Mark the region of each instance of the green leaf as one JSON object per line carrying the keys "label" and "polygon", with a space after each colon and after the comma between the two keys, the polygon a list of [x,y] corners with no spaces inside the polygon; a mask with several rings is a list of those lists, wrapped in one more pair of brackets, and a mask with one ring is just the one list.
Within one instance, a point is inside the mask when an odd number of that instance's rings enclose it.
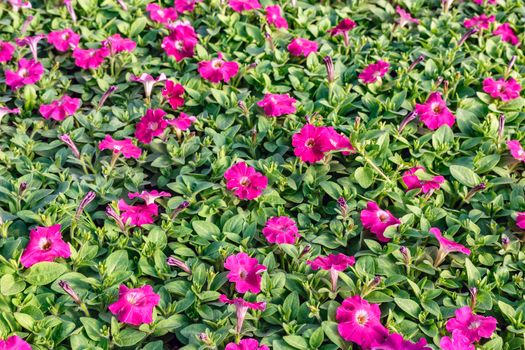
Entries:
{"label": "green leaf", "polygon": [[394,298],[395,303],[405,312],[409,315],[416,319],[418,319],[419,314],[421,313],[421,309],[418,303],[410,299],[395,297],[397,298]]}
{"label": "green leaf", "polygon": [[308,343],[305,339],[300,336],[296,335],[290,335],[288,336],[284,336],[283,338],[286,343],[294,348],[304,350],[308,349]]}
{"label": "green leaf", "polygon": [[373,183],[374,181],[374,173],[371,168],[365,167],[360,167],[355,170],[354,176],[356,180],[361,187],[365,189],[369,188]]}
{"label": "green leaf", "polygon": [[5,274],[0,280],[0,293],[5,296],[15,295],[21,292],[25,289],[26,284],[24,281],[18,280],[18,282],[12,274]]}
{"label": "green leaf", "polygon": [[320,327],[315,331],[313,332],[309,339],[309,344],[312,349],[316,349],[320,347],[322,344],[324,340],[324,331],[322,327]]}
{"label": "green leaf", "polygon": [[469,287],[474,287],[478,285],[478,281],[481,279],[481,275],[479,271],[471,261],[469,258],[465,258],[465,265],[467,274],[468,282]]}
{"label": "green leaf", "polygon": [[320,183],[320,185],[325,192],[332,198],[337,200],[342,194],[342,189],[337,183],[329,181],[324,181]]}
{"label": "green leaf", "polygon": [[479,176],[475,172],[468,168],[464,166],[456,165],[451,165],[450,168],[451,175],[458,181],[462,184],[468,187],[474,187],[480,184],[481,180]]}
{"label": "green leaf", "polygon": [[123,347],[127,347],[135,345],[145,338],[147,335],[146,333],[130,328],[125,328],[118,332],[113,338],[116,345]]}
{"label": "green leaf", "polygon": [[339,334],[338,329],[338,325],[336,322],[330,321],[326,321],[322,322],[322,328],[325,334],[330,340],[332,342],[338,346],[342,349],[347,349],[348,345],[344,340]]}
{"label": "green leaf", "polygon": [[29,272],[25,278],[26,282],[33,285],[46,285],[54,281],[64,274],[68,270],[65,265],[54,262],[42,262],[34,265],[30,267]]}

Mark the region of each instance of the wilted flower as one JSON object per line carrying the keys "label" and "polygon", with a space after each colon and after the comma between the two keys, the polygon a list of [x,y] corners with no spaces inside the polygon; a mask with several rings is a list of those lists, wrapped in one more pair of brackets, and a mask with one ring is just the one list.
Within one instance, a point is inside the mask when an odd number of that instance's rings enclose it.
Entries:
{"label": "wilted flower", "polygon": [[348,18],[345,18],[338,24],[333,28],[327,31],[332,35],[330,36],[335,36],[342,35],[343,37],[345,46],[349,46],[348,32],[354,28],[356,27],[356,23],[352,20]]}
{"label": "wilted flower", "polygon": [[124,285],[120,285],[119,290],[119,299],[108,307],[109,311],[116,316],[119,321],[128,324],[138,326],[142,324],[150,324],[153,320],[152,316],[154,307],[158,305],[160,301],[160,295],[156,294],[150,285],[145,285],[139,288],[129,288]]}
{"label": "wilted flower", "polygon": [[433,130],[437,129],[443,125],[453,126],[455,122],[455,116],[451,113],[446,104],[446,101],[442,97],[441,92],[433,92],[428,98],[424,104],[416,104],[415,109],[416,113],[418,114],[420,119],[429,129]]}
{"label": "wilted flower", "polygon": [[37,227],[31,230],[29,236],[29,241],[22,254],[20,261],[24,267],[28,268],[40,262],[50,262],[60,257],[65,258],[69,258],[71,254],[69,245],[62,239],[61,227],[60,223],[49,227]]}
{"label": "wilted flower", "polygon": [[106,57],[110,55],[110,52],[108,48],[104,47],[96,49],[80,49],[79,47],[75,47],[72,55],[75,60],[75,65],[81,68],[86,69],[95,69],[99,67],[104,61]]}
{"label": "wilted flower", "polygon": [[403,173],[402,180],[405,184],[407,186],[407,190],[417,189],[421,189],[422,193],[427,193],[432,192],[440,188],[441,184],[443,184],[446,179],[442,176],[436,176],[429,178],[420,179],[418,175],[429,177],[426,173],[425,167],[420,166],[411,168]]}
{"label": "wilted flower", "polygon": [[139,82],[143,84],[144,86],[145,95],[146,99],[149,99],[151,95],[154,85],[155,85],[166,80],[166,76],[163,72],[156,78],[152,77],[151,75],[146,73],[142,73],[140,76],[132,75],[131,74],[130,81],[135,82]]}
{"label": "wilted flower", "polygon": [[65,52],[72,48],[76,48],[80,40],[80,36],[71,29],[67,27],[66,29],[55,31],[48,33],[47,38],[48,43],[53,45],[57,50],[61,52]]}
{"label": "wilted flower", "polygon": [[234,11],[239,12],[247,11],[261,8],[261,6],[258,0],[229,0],[228,3],[229,7],[233,9]]}
{"label": "wilted flower", "polygon": [[269,350],[269,348],[265,345],[260,345],[259,347],[259,343],[256,339],[246,338],[241,340],[240,340],[239,344],[234,344],[236,343],[231,342],[226,345],[225,350]]}
{"label": "wilted flower", "polygon": [[39,110],[40,113],[44,119],[52,119],[57,121],[61,121],[65,119],[70,116],[74,115],[80,107],[82,101],[78,98],[73,98],[65,95],[61,98],[53,101],[49,104],[44,104],[40,105]]}
{"label": "wilted flower", "polygon": [[294,220],[286,216],[281,216],[277,217],[272,217],[266,222],[265,226],[262,230],[263,234],[269,243],[284,244],[295,244],[296,239],[300,237],[297,226]]}
{"label": "wilted flower", "polygon": [[0,339],[0,349],[5,350],[30,350],[32,349],[29,343],[28,343],[18,336],[17,335],[13,335],[4,340]]}
{"label": "wilted flower", "polygon": [[381,79],[388,71],[390,64],[387,62],[380,60],[376,62],[378,63],[371,64],[366,67],[359,75],[359,79],[360,79],[366,84],[373,83]]}
{"label": "wilted flower", "polygon": [[151,190],[153,191],[145,191],[130,193],[128,194],[128,198],[131,199],[139,198],[143,200],[146,204],[153,204],[157,198],[166,197],[171,197],[171,194],[167,192],[163,191],[160,192],[156,190]]}
{"label": "wilted flower", "polygon": [[253,200],[260,196],[266,187],[267,187],[268,181],[267,177],[257,171],[252,167],[248,166],[245,162],[240,162],[230,167],[225,173],[224,177],[226,181],[227,189],[233,191],[238,198],[246,200]]}
{"label": "wilted flower", "polygon": [[263,100],[257,102],[257,105],[262,108],[267,116],[276,117],[281,116],[287,114],[292,114],[296,112],[296,108],[295,106],[296,100],[288,94],[265,94]]}
{"label": "wilted flower", "polygon": [[320,256],[311,261],[309,259],[307,262],[313,270],[323,269],[330,272],[331,284],[332,290],[334,293],[337,289],[337,284],[339,272],[346,270],[349,266],[353,266],[355,263],[355,258],[352,256],[348,256],[342,253],[337,254],[330,254],[325,257]]}
{"label": "wilted flower", "polygon": [[495,21],[495,16],[493,15],[492,14],[489,18],[486,14],[482,14],[479,16],[474,16],[473,18],[464,20],[464,26],[467,28],[475,27],[479,30],[488,29],[491,23]]}
{"label": "wilted flower", "polygon": [[509,23],[504,23],[500,25],[493,31],[493,35],[498,35],[500,36],[502,41],[508,42],[513,45],[515,46],[519,46],[520,42],[513,29],[511,28]]}
{"label": "wilted flower", "polygon": [[256,310],[264,311],[266,308],[266,302],[248,302],[241,298],[229,299],[226,295],[222,294],[219,297],[219,301],[223,303],[235,305],[236,310],[237,324],[236,328],[237,334],[241,334],[242,327],[246,314],[249,309]]}
{"label": "wilted flower", "polygon": [[314,41],[302,38],[296,38],[291,41],[287,48],[290,54],[297,57],[302,56],[306,57],[311,54],[317,52],[318,48],[318,44]]}
{"label": "wilted flower", "polygon": [[199,62],[198,67],[198,71],[201,77],[213,83],[217,83],[221,81],[228,82],[233,76],[237,75],[239,68],[239,63],[232,61],[227,61],[223,60],[223,56],[221,52],[219,52],[218,57],[209,61],[205,61]]}
{"label": "wilted flower", "polygon": [[278,5],[273,5],[265,8],[266,14],[266,18],[268,23],[273,25],[277,28],[288,28],[288,24],[286,20],[282,15],[282,11],[280,6]]}
{"label": "wilted flower", "polygon": [[266,266],[259,264],[257,259],[249,257],[249,255],[243,252],[241,252],[234,255],[230,255],[225,261],[224,268],[229,271],[227,277],[229,281],[235,283],[235,290],[240,293],[250,292],[256,294],[260,292],[261,276],[262,272],[266,270]]}
{"label": "wilted flower", "polygon": [[167,121],[163,117],[167,114],[161,109],[148,109],[145,114],[136,125],[135,136],[140,142],[147,144],[151,143],[154,137],[161,135],[167,127]]}
{"label": "wilted flower", "polygon": [[12,59],[15,48],[13,45],[8,42],[0,41],[0,63],[7,62],[11,60]]}
{"label": "wilted flower", "polygon": [[138,159],[143,151],[140,148],[134,145],[131,139],[118,140],[114,140],[110,135],[106,135],[104,140],[101,141],[98,146],[99,150],[112,150],[114,154],[122,154],[126,158],[133,158]]}
{"label": "wilted flower", "polygon": [[465,254],[470,256],[471,251],[467,248],[461,244],[455,242],[444,237],[441,232],[438,228],[433,227],[428,231],[433,234],[438,241],[440,245],[440,247],[437,253],[434,263],[435,267],[439,266],[444,260],[449,253],[457,252]]}
{"label": "wilted flower", "polygon": [[155,203],[147,204],[129,205],[122,199],[118,201],[118,208],[121,214],[120,215],[123,223],[130,226],[134,226],[141,227],[142,225],[151,224],[154,222],[154,216],[158,216],[158,207]]}
{"label": "wilted flower", "polygon": [[5,82],[13,91],[23,86],[33,84],[39,81],[44,73],[44,69],[41,63],[37,61],[33,60],[28,60],[24,58],[21,58],[18,63],[18,71],[5,70]]}
{"label": "wilted flower", "polygon": [[387,210],[383,210],[378,206],[376,202],[371,201],[367,203],[367,208],[361,211],[360,216],[364,228],[371,230],[369,231],[374,234],[380,242],[386,242],[390,241],[390,238],[384,236],[384,233],[387,228],[391,226],[396,226],[400,224],[400,220],[395,217]]}
{"label": "wilted flower", "polygon": [[503,101],[507,101],[515,99],[520,97],[521,86],[514,78],[510,78],[506,80],[502,78],[495,80],[492,78],[486,78],[483,82],[483,90],[487,93],[492,97],[501,99]]}

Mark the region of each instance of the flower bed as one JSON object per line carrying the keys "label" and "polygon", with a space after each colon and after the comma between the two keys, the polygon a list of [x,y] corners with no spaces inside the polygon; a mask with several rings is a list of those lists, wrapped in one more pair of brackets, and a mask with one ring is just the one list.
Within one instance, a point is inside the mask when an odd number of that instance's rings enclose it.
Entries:
{"label": "flower bed", "polygon": [[169,349],[286,350],[385,349],[508,350],[525,349],[525,298],[523,234],[525,219],[523,125],[525,100],[521,96],[523,5],[522,0],[367,1],[183,0],[151,2],[147,0],[9,0],[0,4],[2,77],[0,111],[0,350],[50,349],[101,350],[120,348],[151,350]]}

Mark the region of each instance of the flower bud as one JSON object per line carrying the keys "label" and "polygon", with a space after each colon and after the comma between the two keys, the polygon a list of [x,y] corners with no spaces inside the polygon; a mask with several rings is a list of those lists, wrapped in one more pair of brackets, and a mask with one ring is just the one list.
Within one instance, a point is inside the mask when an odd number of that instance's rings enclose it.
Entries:
{"label": "flower bud", "polygon": [[169,266],[173,266],[177,267],[181,269],[185,272],[189,274],[193,273],[192,272],[190,268],[186,263],[181,260],[171,256],[167,258],[166,262]]}
{"label": "flower bud", "polygon": [[333,83],[333,82],[335,79],[335,74],[333,62],[332,58],[329,56],[325,56],[323,59],[327,72],[327,78],[329,83]]}

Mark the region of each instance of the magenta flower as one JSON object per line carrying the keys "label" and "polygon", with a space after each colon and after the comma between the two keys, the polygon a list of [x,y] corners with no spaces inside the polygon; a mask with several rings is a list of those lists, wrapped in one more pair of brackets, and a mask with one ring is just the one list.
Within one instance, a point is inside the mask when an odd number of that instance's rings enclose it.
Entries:
{"label": "magenta flower", "polygon": [[433,191],[439,189],[442,183],[444,183],[445,179],[443,176],[435,176],[430,179],[423,180],[418,177],[418,174],[424,175],[426,172],[425,168],[421,166],[417,166],[408,170],[403,173],[402,180],[405,184],[407,186],[407,190],[421,189],[424,194],[428,193]]}
{"label": "magenta flower", "polygon": [[371,233],[375,234],[380,242],[386,242],[390,241],[390,238],[385,237],[384,233],[387,228],[391,226],[396,226],[400,224],[400,220],[393,216],[390,211],[380,209],[377,203],[371,201],[367,203],[367,208],[361,211],[360,216],[364,228],[369,229]]}
{"label": "magenta flower", "polygon": [[224,173],[227,189],[233,191],[238,198],[246,200],[252,200],[258,198],[266,188],[268,183],[267,177],[257,171],[252,167],[248,166],[245,162],[239,162],[232,166]]}
{"label": "magenta flower", "polygon": [[25,341],[21,338],[16,335],[11,336],[5,340],[0,339],[0,349],[5,350],[30,350],[32,349],[30,345]]}
{"label": "magenta flower", "polygon": [[263,234],[269,243],[284,244],[295,244],[296,239],[300,237],[297,226],[295,221],[290,218],[286,216],[280,216],[278,217],[272,217],[266,222],[265,226],[262,230]]}
{"label": "magenta flower", "polygon": [[83,69],[95,69],[99,67],[110,54],[109,48],[104,47],[96,49],[81,49],[78,47],[74,47],[72,56],[75,60],[75,65]]}
{"label": "magenta flower", "polygon": [[246,338],[241,340],[240,340],[239,344],[234,344],[236,343],[231,342],[226,345],[225,350],[269,350],[269,348],[265,345],[260,345],[259,347],[259,343],[256,339]]}
{"label": "magenta flower", "polygon": [[288,94],[265,94],[263,100],[259,101],[257,105],[262,108],[267,116],[276,117],[281,116],[287,114],[292,114],[296,112],[296,108],[295,106],[296,100]]}
{"label": "magenta flower", "polygon": [[143,151],[140,148],[134,145],[131,139],[118,140],[114,140],[110,135],[106,135],[104,140],[101,141],[98,146],[99,150],[112,150],[114,154],[122,154],[126,158],[133,158],[138,159]]}
{"label": "magenta flower", "polygon": [[481,14],[480,16],[476,16],[470,19],[465,19],[464,22],[464,26],[467,28],[471,28],[473,27],[478,29],[479,30],[488,29],[491,23],[495,21],[495,17],[496,16],[492,15],[489,17],[485,14]]}
{"label": "magenta flower", "polygon": [[355,150],[348,137],[344,135],[340,134],[332,127],[325,127],[328,137],[331,146],[329,150],[332,151],[336,150],[340,151],[344,155],[348,155],[355,151]]}
{"label": "magenta flower", "polygon": [[76,48],[80,40],[80,36],[71,29],[67,28],[65,29],[51,32],[47,35],[47,39],[48,43],[54,45],[55,49],[61,52],[65,52],[72,48]]}
{"label": "magenta flower", "polygon": [[76,23],[77,19],[77,17],[72,3],[71,0],[63,0],[63,2],[73,22]]}
{"label": "magenta flower", "polygon": [[411,14],[399,6],[396,7],[396,11],[399,15],[400,17],[399,24],[401,28],[407,24],[413,23],[415,24],[419,24],[419,20],[412,17]]}
{"label": "magenta flower", "polygon": [[29,1],[19,0],[8,0],[14,11],[17,12],[21,9],[29,9],[33,7]]}
{"label": "magenta flower", "polygon": [[172,26],[170,28],[170,34],[163,39],[161,46],[167,55],[175,58],[178,63],[185,58],[190,58],[194,56],[194,49],[198,42],[197,36],[194,29],[189,22],[177,22]]}
{"label": "magenta flower", "polygon": [[158,207],[155,203],[149,204],[129,205],[122,199],[118,201],[118,208],[121,213],[120,217],[121,217],[123,223],[130,226],[134,226],[141,227],[142,225],[151,224],[154,222],[154,216],[158,216]]}
{"label": "magenta flower", "polygon": [[441,232],[438,228],[433,227],[428,231],[433,234],[438,241],[440,245],[440,247],[437,253],[436,258],[434,264],[435,267],[439,266],[444,260],[449,253],[459,252],[470,256],[471,251],[467,248],[461,244],[455,242],[444,237]]}
{"label": "magenta flower", "polygon": [[416,112],[419,116],[421,121],[431,130],[435,130],[444,125],[453,126],[455,122],[455,116],[451,113],[442,97],[441,92],[433,92],[428,98],[424,104],[416,104],[415,108]]}
{"label": "magenta flower", "polygon": [[241,334],[242,327],[246,314],[249,309],[263,311],[266,309],[266,302],[248,302],[241,298],[230,299],[225,295],[223,294],[219,296],[219,301],[223,303],[234,305],[236,308],[237,325],[236,328],[237,334]]}
{"label": "magenta flower", "polygon": [[32,54],[34,60],[37,61],[38,59],[38,45],[39,41],[46,37],[46,35],[40,34],[37,35],[24,37],[25,38],[19,38],[15,39],[16,44],[21,47],[25,46],[29,47]]}
{"label": "magenta flower", "polygon": [[174,0],[174,6],[177,12],[181,13],[186,12],[193,12],[196,4],[197,0]]}
{"label": "magenta flower", "polygon": [[102,41],[103,46],[109,49],[110,55],[114,55],[124,51],[128,52],[132,52],[136,48],[136,44],[133,40],[126,38],[122,38],[120,34],[115,34]]}
{"label": "magenta flower", "polygon": [[0,63],[7,62],[11,60],[12,59],[15,48],[12,44],[8,42],[0,41]]}
{"label": "magenta flower", "polygon": [[136,125],[135,136],[140,142],[147,144],[151,143],[154,137],[161,135],[168,126],[167,122],[163,117],[167,114],[161,109],[148,109],[145,114]]}
{"label": "magenta flower", "polygon": [[389,71],[390,63],[380,60],[376,62],[378,63],[368,65],[359,75],[359,79],[360,79],[366,84],[373,83],[379,80]]}
{"label": "magenta flower", "polygon": [[440,346],[441,350],[475,350],[475,346],[470,342],[470,340],[459,332],[454,332],[451,337],[446,336],[446,337],[441,338],[440,342]]}
{"label": "magenta flower", "polygon": [[483,90],[487,93],[492,97],[501,99],[503,101],[507,101],[515,99],[520,97],[521,86],[514,78],[510,78],[506,80],[502,78],[495,80],[492,78],[486,78],[483,82]]}
{"label": "magenta flower", "polygon": [[173,109],[176,109],[184,104],[184,98],[182,97],[185,92],[184,87],[180,84],[176,83],[171,80],[167,80],[164,88],[162,91],[162,95],[168,102]]}
{"label": "magenta flower", "polygon": [[10,114],[20,114],[20,109],[16,108],[15,109],[11,109],[7,107],[0,107],[0,122],[1,122],[4,116]]}
{"label": "magenta flower", "polygon": [[63,97],[48,104],[43,104],[39,107],[39,111],[43,118],[48,119],[53,119],[59,121],[61,121],[68,117],[73,115],[80,107],[82,101],[78,98],[74,98],[64,95]]}
{"label": "magenta flower", "polygon": [[229,0],[228,3],[229,7],[233,9],[234,11],[239,12],[247,11],[261,8],[261,6],[258,0]]}
{"label": "magenta flower", "polygon": [[370,349],[371,350],[431,350],[431,348],[427,346],[427,342],[423,337],[416,343],[404,339],[402,335],[396,333],[392,333],[387,336],[383,339],[379,341],[375,340]]}
{"label": "magenta flower", "polygon": [[319,127],[306,123],[300,131],[292,136],[292,145],[294,148],[294,154],[305,162],[314,163],[323,159],[326,153],[334,148],[330,141],[330,135],[326,128],[327,127]]}
{"label": "magenta flower", "polygon": [[218,58],[207,61],[199,62],[198,67],[198,71],[201,77],[213,83],[217,83],[221,81],[229,82],[231,78],[237,74],[239,69],[239,63],[232,61],[227,61],[223,60],[223,56],[221,52],[218,53]]}
{"label": "magenta flower", "polygon": [[314,41],[306,39],[300,38],[294,38],[287,48],[291,55],[298,57],[302,56],[306,57],[312,53],[316,53],[318,49],[318,44]]}
{"label": "magenta flower", "polygon": [[498,35],[500,36],[502,41],[508,42],[513,45],[515,46],[519,46],[519,40],[515,33],[513,29],[511,28],[509,23],[504,23],[500,25],[493,31],[493,35]]}
{"label": "magenta flower", "polygon": [[128,194],[128,198],[131,199],[139,198],[143,200],[144,200],[147,205],[153,204],[157,198],[166,197],[171,197],[171,194],[167,192],[162,191],[160,192],[156,190],[152,190],[154,191],[146,191],[130,193]]}
{"label": "magenta flower", "polygon": [[75,156],[76,158],[80,159],[80,153],[78,149],[73,141],[68,134],[64,134],[60,136],[59,135],[59,139],[67,145]]}
{"label": "magenta flower", "polygon": [[266,266],[259,264],[257,259],[249,257],[249,255],[243,252],[241,252],[234,255],[230,255],[226,260],[224,264],[224,268],[230,271],[227,276],[229,281],[235,283],[235,290],[240,293],[250,292],[256,294],[260,292],[261,276],[262,272],[266,270]]}
{"label": "magenta flower", "polygon": [[525,151],[518,140],[509,140],[511,141],[507,141],[507,146],[509,149],[512,156],[517,160],[525,162]]}
{"label": "magenta flower", "polygon": [[146,6],[146,10],[149,14],[151,20],[158,23],[165,24],[175,21],[178,17],[176,9],[171,7],[167,8],[163,8],[156,4],[151,3]]}
{"label": "magenta flower", "polygon": [[308,260],[307,262],[313,270],[321,269],[326,270],[330,272],[332,290],[334,293],[337,289],[337,284],[339,272],[345,270],[349,267],[355,265],[355,258],[352,256],[348,256],[344,254],[340,253],[338,254],[331,254],[325,257],[320,256],[316,258],[312,261]]}
{"label": "magenta flower", "polygon": [[355,28],[357,24],[352,20],[348,18],[345,18],[338,24],[333,28],[328,30],[328,34],[329,32],[333,38],[335,36],[342,35],[343,37],[345,46],[349,46],[348,32],[354,28]]}
{"label": "magenta flower", "polygon": [[5,77],[6,83],[12,90],[16,90],[20,87],[38,82],[41,78],[44,72],[44,68],[40,62],[33,60],[28,60],[24,58],[21,58],[18,63],[18,71],[5,70]]}
{"label": "magenta flower", "polygon": [[369,303],[357,295],[352,297],[346,298],[336,312],[336,319],[338,323],[338,329],[339,333],[344,340],[352,342],[366,349],[370,347],[374,342],[382,338],[388,334],[388,330],[381,324],[380,319],[381,313],[378,305]]}
{"label": "magenta flower", "polygon": [[524,229],[525,229],[525,212],[518,212],[517,215],[516,220],[516,224],[519,228]]}
{"label": "magenta flower", "polygon": [[20,261],[24,267],[28,268],[40,262],[50,262],[60,257],[65,258],[69,258],[71,254],[69,245],[62,239],[61,228],[60,224],[47,227],[37,227],[31,230],[29,236],[29,241],[21,256]]}
{"label": "magenta flower", "polygon": [[150,285],[145,285],[139,288],[129,288],[124,285],[120,285],[119,292],[119,299],[108,307],[109,311],[116,316],[119,321],[128,324],[136,326],[143,324],[150,324],[153,320],[153,309],[160,303],[160,295],[156,294]]}
{"label": "magenta flower", "polygon": [[173,119],[167,120],[167,123],[172,126],[179,130],[184,131],[190,128],[193,123],[197,121],[197,118],[193,116],[190,116],[182,112],[181,112],[179,116],[179,117]]}
{"label": "magenta flower", "polygon": [[469,306],[465,306],[455,310],[455,318],[448,319],[446,326],[447,331],[451,333],[458,332],[469,339],[470,342],[477,342],[482,338],[490,338],[496,329],[497,325],[497,320],[493,317],[487,317],[474,314]]}
{"label": "magenta flower", "polygon": [[277,28],[288,28],[288,24],[286,20],[282,15],[282,11],[280,6],[278,5],[273,5],[265,8],[266,14],[266,19],[268,23],[273,25]]}
{"label": "magenta flower", "polygon": [[144,73],[143,73],[139,76],[131,75],[130,80],[130,81],[137,82],[141,82],[144,86],[145,96],[148,100],[150,98],[154,85],[155,85],[166,80],[166,77],[164,73],[161,73],[157,78],[153,78],[150,74]]}
{"label": "magenta flower", "polygon": [[[485,0],[473,0],[476,4],[480,5],[484,5],[483,4]],[[490,4],[497,4],[497,1],[499,0],[488,0],[487,3]]]}

